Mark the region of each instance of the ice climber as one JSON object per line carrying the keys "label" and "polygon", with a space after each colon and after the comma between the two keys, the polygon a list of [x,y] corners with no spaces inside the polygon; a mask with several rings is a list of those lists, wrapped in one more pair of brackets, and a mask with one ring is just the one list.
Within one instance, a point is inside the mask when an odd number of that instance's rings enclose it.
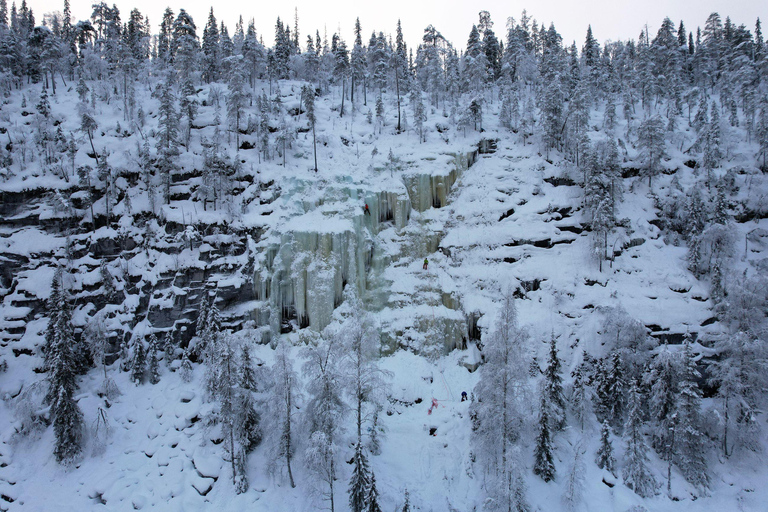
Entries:
{"label": "ice climber", "polygon": [[428,260],[426,257],[424,260],[423,266],[423,270],[427,270],[428,268]]}
{"label": "ice climber", "polygon": [[369,208],[367,204],[365,204],[364,209],[364,214],[369,215],[370,217],[370,212]]}

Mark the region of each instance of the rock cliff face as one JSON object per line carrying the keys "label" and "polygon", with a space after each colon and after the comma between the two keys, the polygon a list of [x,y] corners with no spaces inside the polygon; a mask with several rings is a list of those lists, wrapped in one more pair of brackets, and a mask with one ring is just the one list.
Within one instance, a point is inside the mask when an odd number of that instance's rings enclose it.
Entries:
{"label": "rock cliff face", "polygon": [[[354,292],[372,312],[390,311],[381,326],[382,341],[391,352],[409,331],[437,334],[442,351],[464,346],[468,337],[467,317],[456,294],[424,281],[407,293],[393,293],[387,270],[438,251],[443,232],[429,228],[431,220],[418,214],[448,205],[452,187],[490,144],[483,140],[478,148],[425,161],[427,169],[420,172],[418,163],[387,189],[353,182],[350,177],[338,177],[332,181],[292,179],[253,184],[253,176],[244,173],[236,178],[234,188],[256,194],[262,218],[280,218],[269,225],[244,222],[228,222],[215,215],[210,222],[195,210],[195,222],[185,222],[183,208],[170,203],[169,211],[181,209],[180,222],[147,212],[131,212],[125,198],[146,193],[137,175],[121,174],[122,182],[111,219],[97,214],[92,222],[84,222],[90,202],[106,201],[103,189],[78,185],[74,179],[41,181],[35,188],[3,192],[0,206],[2,331],[2,344],[11,344],[15,354],[33,354],[39,341],[53,270],[60,265],[65,268],[65,284],[80,312],[81,332],[87,317],[97,311],[109,323],[114,352],[133,335],[135,327],[173,334],[175,342],[184,346],[194,335],[195,321],[202,297],[213,298],[222,312],[223,324],[228,329],[256,328],[260,342],[267,342],[275,335],[305,328],[321,330],[329,324],[333,311],[342,301],[345,290]],[[174,173],[171,195],[181,202],[198,189],[200,172]],[[413,309],[416,303],[430,309],[428,316]]]}

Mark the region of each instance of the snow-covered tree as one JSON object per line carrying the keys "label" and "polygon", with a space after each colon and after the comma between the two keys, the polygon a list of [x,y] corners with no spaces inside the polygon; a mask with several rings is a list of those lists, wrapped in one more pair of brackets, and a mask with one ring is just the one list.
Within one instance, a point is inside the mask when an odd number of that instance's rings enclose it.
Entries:
{"label": "snow-covered tree", "polygon": [[228,89],[229,93],[227,97],[227,118],[229,122],[230,131],[235,133],[236,147],[240,148],[240,125],[243,112],[247,102],[244,86],[242,73],[239,69],[235,69],[231,74],[228,84]]}
{"label": "snow-covered tree", "polygon": [[368,461],[363,448],[359,441],[355,446],[355,453],[352,461],[353,466],[349,489],[349,501],[351,512],[366,512],[367,508],[368,489],[371,485],[371,478],[372,474],[368,464]]}
{"label": "snow-covered tree", "polygon": [[153,385],[158,383],[160,379],[158,353],[158,341],[154,333],[149,336],[149,344],[146,356],[147,360],[147,371],[149,383]]}
{"label": "snow-covered tree", "polygon": [[604,469],[615,474],[616,466],[616,461],[613,453],[613,449],[610,437],[610,426],[608,422],[604,421],[601,427],[601,436],[600,445],[596,453],[595,462],[600,469]]}
{"label": "snow-covered tree", "polygon": [[573,458],[569,466],[565,481],[565,488],[562,497],[563,502],[567,510],[572,511],[579,510],[583,499],[586,470],[584,459],[585,450],[582,446],[581,441],[574,446]]}
{"label": "snow-covered tree", "polygon": [[170,203],[170,193],[171,173],[177,169],[176,158],[180,155],[177,140],[179,125],[179,117],[174,104],[175,100],[172,88],[172,76],[169,71],[160,87],[160,107],[158,111],[158,125],[157,148],[158,154],[157,167],[158,173],[162,177],[163,189],[163,195],[166,203]]}
{"label": "snow-covered tree", "polygon": [[524,487],[517,489],[521,482],[517,477],[518,461],[520,448],[519,443],[525,424],[525,418],[529,416],[529,398],[527,364],[524,350],[525,334],[519,327],[513,289],[508,289],[502,294],[500,308],[492,331],[484,331],[483,342],[484,364],[481,369],[481,376],[473,391],[477,399],[469,408],[476,422],[473,427],[472,442],[475,452],[489,477],[485,491],[496,509],[503,510],[513,508],[524,502]]}
{"label": "snow-covered tree", "polygon": [[133,354],[130,366],[130,377],[132,382],[137,385],[142,384],[144,380],[147,369],[147,365],[146,354],[142,340],[136,337],[133,344]]}
{"label": "snow-covered tree", "polygon": [[630,405],[629,414],[625,428],[626,445],[624,466],[622,471],[624,483],[638,495],[645,498],[655,495],[658,488],[658,484],[649,467],[648,450],[643,437],[643,425],[642,398],[636,381],[630,391]]}
{"label": "snow-covered tree", "polygon": [[369,315],[363,313],[363,304],[354,295],[348,298],[352,313],[343,326],[343,351],[346,355],[343,363],[343,370],[346,374],[345,381],[347,385],[346,393],[349,397],[356,417],[357,443],[362,445],[363,427],[367,417],[365,407],[372,405],[375,410],[384,399],[386,392],[386,384],[385,379],[389,374],[379,368],[377,360],[380,350],[380,341],[372,319]]}
{"label": "snow-covered tree", "polygon": [[652,178],[661,172],[660,164],[662,159],[666,154],[665,129],[663,120],[660,116],[656,115],[650,117],[643,121],[638,129],[638,144],[642,160],[644,164],[643,172],[648,178],[650,188],[652,185]]}
{"label": "snow-covered tree", "polygon": [[556,339],[553,334],[551,338],[549,356],[546,368],[544,372],[543,393],[546,398],[546,404],[549,409],[547,415],[551,423],[550,426],[552,431],[564,430],[566,424],[565,407],[565,399],[562,382],[562,364],[559,358],[556,343]]}
{"label": "snow-covered tree", "polygon": [[666,346],[657,354],[650,367],[650,372],[646,374],[646,381],[650,388],[650,393],[648,406],[652,433],[652,446],[660,455],[663,460],[670,460],[674,452],[674,432],[677,419],[676,412],[678,393],[678,374],[679,370],[676,359]]}
{"label": "snow-covered tree", "polygon": [[295,487],[291,466],[296,447],[296,441],[293,434],[296,430],[294,411],[301,393],[300,382],[294,369],[289,347],[285,341],[280,341],[277,346],[274,363],[271,369],[271,385],[268,395],[269,399],[268,404],[269,415],[265,417],[267,425],[264,431],[269,433],[267,438],[270,467],[273,471],[276,466],[284,461],[288,474],[291,487]]}
{"label": "snow-covered tree", "polygon": [[570,402],[571,409],[575,418],[579,423],[580,428],[583,432],[585,422],[588,418],[592,408],[592,391],[589,385],[589,380],[588,369],[585,361],[583,361],[572,371],[573,382],[571,387]]}
{"label": "snow-covered tree", "polygon": [[547,398],[543,395],[541,399],[539,420],[538,425],[538,431],[534,451],[534,461],[533,472],[547,482],[555,478],[556,469],[555,471],[550,421],[548,411],[550,407],[547,403]]}
{"label": "snow-covered tree", "polygon": [[367,491],[366,500],[367,505],[366,506],[365,512],[383,512],[379,504],[379,498],[378,491],[376,487],[376,481],[375,474],[371,471],[371,479],[370,484]]}
{"label": "snow-covered tree", "polygon": [[84,441],[84,423],[83,414],[73,396],[76,389],[76,384],[66,384],[62,383],[58,388],[58,394],[52,408],[53,425],[55,437],[54,455],[57,461],[62,464],[71,464],[77,460],[82,452]]}
{"label": "snow-covered tree", "polygon": [[308,85],[303,85],[301,92],[302,102],[305,104],[307,119],[312,130],[314,158],[314,171],[318,172],[317,161],[317,149],[315,125],[316,125],[315,104],[315,89]]}
{"label": "snow-covered tree", "polygon": [[706,464],[706,445],[701,426],[701,410],[702,393],[698,386],[698,381],[701,376],[697,369],[690,341],[684,344],[682,356],[677,405],[676,412],[676,421],[674,441],[675,449],[675,461],[684,477],[690,482],[698,487],[705,488],[709,486],[709,477]]}
{"label": "snow-covered tree", "polygon": [[323,499],[329,502],[330,509],[334,511],[334,485],[337,478],[337,460],[340,448],[340,437],[344,431],[343,420],[347,407],[343,400],[344,381],[341,366],[343,345],[339,333],[327,327],[320,336],[310,336],[302,353],[305,362],[301,368],[308,381],[308,401],[304,410],[304,420],[309,436],[305,456],[307,466],[318,484]]}
{"label": "snow-covered tree", "polygon": [[595,375],[597,403],[596,411],[599,421],[608,420],[614,428],[621,429],[624,420],[626,383],[621,355],[618,350],[614,350],[610,358],[602,359],[597,366]]}

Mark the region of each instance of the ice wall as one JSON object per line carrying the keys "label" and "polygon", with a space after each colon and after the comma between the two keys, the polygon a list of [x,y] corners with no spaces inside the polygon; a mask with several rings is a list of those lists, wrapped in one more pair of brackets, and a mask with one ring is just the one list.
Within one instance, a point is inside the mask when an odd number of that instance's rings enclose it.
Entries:
{"label": "ice wall", "polygon": [[417,169],[403,174],[402,179],[408,192],[411,203],[416,211],[423,212],[433,207],[438,208],[445,206],[448,202],[448,197],[454,184],[464,172],[476,161],[479,150],[475,150],[464,154],[443,154],[439,160],[425,160]]}
{"label": "ice wall", "polygon": [[[377,188],[355,183],[351,177],[338,179],[332,183],[292,179],[283,186],[283,200],[294,213],[287,221],[273,229],[258,259],[253,279],[254,296],[259,306],[259,313],[251,316],[263,325],[269,325],[272,334],[308,327],[319,331],[329,324],[334,310],[342,301],[345,288],[352,285],[368,310],[379,314],[382,342],[386,351],[405,345],[422,352],[445,352],[464,346],[468,337],[467,316],[462,310],[459,296],[438,282],[426,282],[423,274],[411,274],[406,278],[417,283],[409,292],[393,291],[393,282],[403,279],[403,267],[437,252],[443,232],[422,215],[411,216],[412,210],[423,212],[432,207],[441,207],[447,204],[452,187],[477,158],[479,151],[473,150],[463,154],[443,154],[413,171],[405,171],[400,182],[393,181]],[[378,237],[382,230],[395,227],[396,248],[393,252],[391,231],[384,241]],[[363,213],[367,203],[370,215]]]}
{"label": "ice wall", "polygon": [[[396,190],[367,190],[347,178],[318,191],[317,183],[304,180],[291,180],[286,188],[286,200],[298,214],[280,226],[272,236],[272,242],[262,251],[253,280],[254,295],[262,312],[256,316],[261,320],[267,317],[272,333],[286,332],[294,321],[300,328],[309,327],[319,331],[329,324],[333,311],[342,301],[343,292],[346,286],[354,286],[358,295],[372,309],[380,309],[386,300],[386,282],[381,279],[381,270],[389,264],[389,259],[381,250],[375,236],[386,227],[405,228],[410,217],[411,203],[402,185]],[[363,208],[367,203],[370,214],[365,214]]]}

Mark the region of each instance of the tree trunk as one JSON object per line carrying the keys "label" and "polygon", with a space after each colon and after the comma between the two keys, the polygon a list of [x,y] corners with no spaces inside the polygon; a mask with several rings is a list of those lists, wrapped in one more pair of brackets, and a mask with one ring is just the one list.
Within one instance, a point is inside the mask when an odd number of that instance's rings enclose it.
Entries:
{"label": "tree trunk", "polygon": [[346,82],[342,75],[342,99],[341,106],[340,117],[343,117],[344,111],[345,91],[346,93],[345,88]]}
{"label": "tree trunk", "polygon": [[397,101],[398,115],[397,132],[400,133],[401,131],[401,106],[399,86],[399,78],[398,67],[396,64],[395,69],[396,85]]}
{"label": "tree trunk", "polygon": [[286,386],[286,390],[287,394],[286,399],[286,414],[287,412],[285,429],[286,443],[286,459],[287,467],[290,483],[292,488],[296,487],[292,473],[291,464],[291,450],[292,446],[291,439],[291,422],[292,404],[290,387]]}
{"label": "tree trunk", "polygon": [[331,512],[334,512],[334,484],[333,484],[335,477],[335,468],[333,458],[331,458],[330,465],[331,463],[330,470],[331,468],[330,475],[329,485],[330,489],[330,508]]}
{"label": "tree trunk", "polygon": [[315,124],[313,121],[312,126],[313,138],[314,160],[314,168],[315,172],[318,172],[317,158],[316,141]]}

